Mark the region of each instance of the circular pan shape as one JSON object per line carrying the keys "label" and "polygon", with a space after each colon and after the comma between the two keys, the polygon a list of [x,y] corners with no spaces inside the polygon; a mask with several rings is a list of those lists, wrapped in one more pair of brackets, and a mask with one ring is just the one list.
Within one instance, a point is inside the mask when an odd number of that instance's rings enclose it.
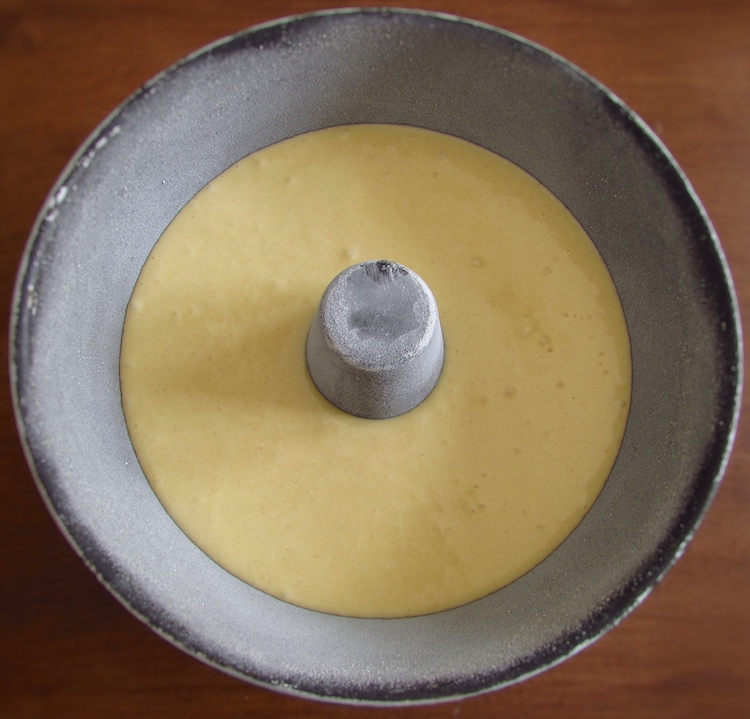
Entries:
{"label": "circular pan shape", "polygon": [[[718,239],[689,184],[660,142],[617,98],[567,62],[516,36],[473,22],[422,12],[366,10],[319,13],[260,26],[204,49],[150,82],[98,128],[59,178],[33,230],[17,280],[11,326],[11,378],[19,432],[38,486],[65,535],[104,584],[133,612],[163,636],[204,661],[243,679],[298,695],[343,702],[385,704],[442,701],[502,687],[548,668],[596,639],[637,605],[682,553],[712,499],[725,469],[738,418],[742,360],[737,304]],[[207,182],[250,152],[304,131],[359,122],[407,124],[453,134],[501,154],[531,173],[562,200],[591,236],[609,268],[621,298],[630,332],[633,357],[633,391],[628,428],[618,459],[598,501],[570,537],[549,558],[513,584],[481,600],[447,612],[407,619],[363,620],[316,613],[275,600],[234,578],[205,556],[177,528],[157,500],[139,466],[128,437],[119,397],[119,347],[126,306],[146,256],[175,214]]]}

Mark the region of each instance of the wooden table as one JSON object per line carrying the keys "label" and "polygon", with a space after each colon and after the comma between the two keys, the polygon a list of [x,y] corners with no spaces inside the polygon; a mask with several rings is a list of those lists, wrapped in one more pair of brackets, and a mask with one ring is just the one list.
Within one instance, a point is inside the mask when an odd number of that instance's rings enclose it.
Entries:
{"label": "wooden table", "polygon": [[[3,500],[0,505],[0,719],[32,717],[374,717],[389,714],[413,717],[744,717],[750,696],[750,436],[747,423],[741,426],[733,458],[718,497],[686,555],[642,607],[599,642],[557,668],[512,688],[457,703],[401,709],[349,708],[291,698],[243,683],[205,666],[166,643],[129,614],[97,581],[62,538],[36,491],[17,439],[7,383],[3,383],[0,419]],[[694,184],[722,238],[746,317],[750,315],[750,6],[745,0],[635,1],[475,0],[402,1],[400,5],[462,14],[514,31],[563,55],[611,88],[659,134]],[[0,0],[0,207],[2,312],[7,318],[15,272],[32,223],[56,177],[87,134],[132,91],[162,69],[209,42],[262,21],[345,3],[313,0],[204,1],[198,0]]]}

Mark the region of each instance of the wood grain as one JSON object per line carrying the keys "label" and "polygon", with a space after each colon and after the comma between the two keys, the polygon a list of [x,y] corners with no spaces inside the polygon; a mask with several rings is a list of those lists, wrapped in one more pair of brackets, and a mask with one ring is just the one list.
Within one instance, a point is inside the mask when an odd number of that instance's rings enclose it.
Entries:
{"label": "wood grain", "polygon": [[[0,718],[7,719],[46,717],[373,717],[393,714],[407,717],[744,717],[750,696],[750,433],[743,422],[722,489],[689,550],[650,598],[616,629],[577,656],[538,677],[508,689],[456,703],[400,709],[349,708],[291,698],[242,683],[188,657],[152,633],[117,603],[78,559],[55,526],[33,484],[18,441],[6,381],[0,390],[0,462],[4,500],[0,504]],[[398,5],[462,14],[515,32],[560,53],[608,86],[648,122],[666,143],[694,185],[722,239],[745,317],[750,313],[750,4],[743,0],[685,1],[440,0],[402,3]],[[100,121],[133,91],[162,69],[205,44],[259,22],[345,3],[310,0],[241,0],[206,3],[200,0],[0,0],[0,275],[3,314],[8,318],[14,278],[26,238],[51,186],[75,150]]]}

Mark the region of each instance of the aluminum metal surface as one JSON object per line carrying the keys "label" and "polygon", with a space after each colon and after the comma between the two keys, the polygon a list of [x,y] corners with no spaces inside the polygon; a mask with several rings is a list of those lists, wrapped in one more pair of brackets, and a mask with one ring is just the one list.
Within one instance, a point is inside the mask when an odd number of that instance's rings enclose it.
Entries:
{"label": "aluminum metal surface", "polygon": [[[318,13],[260,26],[211,46],[158,76],[111,115],[87,141],[56,183],[33,231],[18,276],[12,320],[11,373],[18,427],[32,471],[55,519],[84,560],[123,604],[167,639],[206,662],[249,681],[299,695],[352,703],[409,703],[444,700],[490,690],[533,675],[581,649],[619,621],[644,598],[686,547],[720,482],[736,428],[741,382],[741,341],[736,299],[718,238],[688,182],[655,135],[611,93],[566,61],[523,39],[474,22],[420,12],[366,10]],[[600,498],[568,540],[542,564],[507,588],[456,610],[411,619],[365,620],[318,614],[276,600],[232,577],[193,545],[166,514],[142,473],[129,440],[121,406],[118,371],[120,341],[126,304],[148,253],[174,215],[207,182],[250,152],[299,133],[334,125],[364,122],[402,123],[454,134],[500,153],[534,175],[567,205],[591,236],[611,271],[625,310],[634,355],[632,408],[621,453]]]}

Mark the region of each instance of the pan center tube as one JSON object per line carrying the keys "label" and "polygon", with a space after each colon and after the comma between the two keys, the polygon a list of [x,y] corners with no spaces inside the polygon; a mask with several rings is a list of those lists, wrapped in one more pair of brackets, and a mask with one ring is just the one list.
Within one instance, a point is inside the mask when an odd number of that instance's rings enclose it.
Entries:
{"label": "pan center tube", "polygon": [[415,273],[402,265],[386,260],[377,260],[353,265],[336,276],[324,292],[309,332],[306,349],[308,370],[316,387],[335,406],[355,416],[372,419],[386,419],[406,413],[421,403],[435,387],[442,370],[444,355],[444,342],[435,298],[426,283]]}

